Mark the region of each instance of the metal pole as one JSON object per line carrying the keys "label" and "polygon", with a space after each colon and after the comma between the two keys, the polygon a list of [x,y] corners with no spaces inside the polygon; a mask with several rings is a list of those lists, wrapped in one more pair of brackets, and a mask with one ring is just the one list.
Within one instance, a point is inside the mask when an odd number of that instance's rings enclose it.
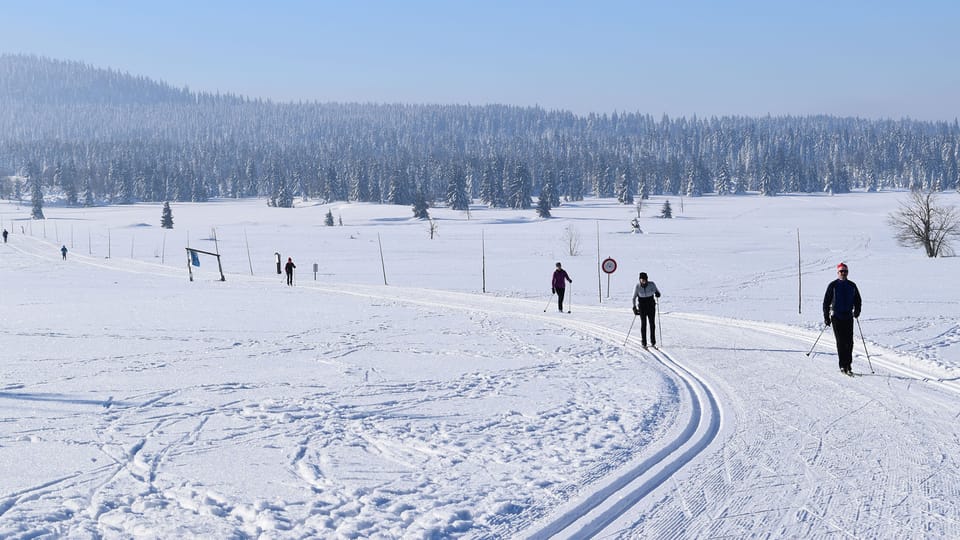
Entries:
{"label": "metal pole", "polygon": [[597,236],[597,259],[598,281],[598,300],[602,305],[602,286],[601,271],[600,248],[600,240],[599,221],[596,222]]}
{"label": "metal pole", "polygon": [[486,290],[485,283],[486,283],[485,276],[485,234],[483,228],[481,231],[481,240],[482,262],[481,270],[482,278],[482,292],[486,294]]}
{"label": "metal pole", "polygon": [[388,285],[385,271],[385,267],[383,254],[381,238],[380,237],[380,233],[378,233],[378,243],[381,261],[382,271],[383,273],[384,285]]}
{"label": "metal pole", "polygon": [[626,345],[633,327],[635,323],[637,317],[636,313],[627,332],[624,342],[624,346]]}
{"label": "metal pole", "polygon": [[866,347],[865,339],[863,335],[862,328],[860,325],[858,318],[854,318],[856,319],[858,328],[860,332],[862,341],[864,348],[865,353],[867,358],[869,367],[870,367],[871,373],[875,373],[875,372],[872,366],[872,362],[870,360],[869,354]]}
{"label": "metal pole", "polygon": [[244,227],[244,233],[246,246],[246,250],[248,255],[248,262],[250,270],[251,276],[255,275],[254,274],[252,264],[252,260],[250,252],[249,243],[247,232]]}
{"label": "metal pole", "polygon": [[657,318],[657,327],[659,331],[660,335],[660,346],[663,347],[662,328],[662,319],[660,315],[659,305],[659,301],[654,300],[656,304]]}
{"label": "metal pole", "polygon": [[811,356],[810,355],[819,341],[821,337],[827,326],[825,325],[824,325],[810,350],[806,353],[807,356]]}
{"label": "metal pole", "polygon": [[545,313],[549,307],[553,300],[552,301],[553,295],[556,293],[552,293],[550,298],[543,311]]}

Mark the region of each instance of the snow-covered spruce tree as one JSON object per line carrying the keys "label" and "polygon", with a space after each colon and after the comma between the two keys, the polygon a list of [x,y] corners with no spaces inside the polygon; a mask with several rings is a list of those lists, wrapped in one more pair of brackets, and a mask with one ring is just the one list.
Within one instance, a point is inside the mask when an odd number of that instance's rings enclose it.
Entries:
{"label": "snow-covered spruce tree", "polygon": [[408,194],[407,188],[408,176],[402,168],[397,168],[389,177],[387,183],[388,187],[386,201],[390,204],[408,204],[412,201]]}
{"label": "snow-covered spruce tree", "polygon": [[717,195],[726,195],[730,193],[730,176],[727,167],[725,163],[721,163],[716,173],[715,187]]}
{"label": "snow-covered spruce tree", "polygon": [[293,194],[284,176],[280,175],[276,180],[276,190],[273,198],[275,202],[276,207],[285,208],[293,208]]}
{"label": "snow-covered spruce tree", "polygon": [[163,204],[161,220],[161,227],[167,229],[173,229],[173,224],[172,211],[168,201]]}
{"label": "snow-covered spruce tree", "polygon": [[661,211],[661,218],[667,219],[672,218],[672,209],[669,200],[666,200],[663,205]]}
{"label": "snow-covered spruce tree", "polygon": [[31,214],[31,219],[45,219],[43,212],[43,195],[41,174],[38,172],[31,172],[28,180],[31,187],[31,201],[32,205]]}
{"label": "snow-covered spruce tree", "polygon": [[84,207],[90,207],[94,206],[94,198],[89,179],[84,180],[82,187],[83,199],[83,203],[82,203]]}
{"label": "snow-covered spruce tree", "polygon": [[203,177],[199,175],[196,175],[193,180],[191,187],[191,200],[194,202],[205,202],[209,200],[209,191]]}
{"label": "snow-covered spruce tree", "polygon": [[512,173],[507,180],[505,187],[505,193],[508,207],[515,209],[530,209],[532,205],[531,189],[532,191],[532,177],[528,169],[521,163],[517,163],[511,170]]}
{"label": "snow-covered spruce tree", "polygon": [[61,181],[61,185],[64,192],[67,206],[76,206],[78,203],[78,197],[75,179],[76,169],[73,164],[68,164],[64,171]]}
{"label": "snow-covered spruce tree", "polygon": [[632,205],[634,202],[634,197],[633,182],[628,171],[624,170],[619,173],[617,188],[617,195],[618,201],[622,204],[628,204]]}
{"label": "snow-covered spruce tree", "polygon": [[334,217],[332,213],[332,210],[328,210],[328,212],[325,217],[324,224],[327,226],[334,226]]}
{"label": "snow-covered spruce tree", "polygon": [[773,196],[777,195],[778,191],[775,180],[770,173],[769,169],[764,166],[761,171],[759,183],[759,190],[762,195],[767,196]]}
{"label": "snow-covered spruce tree", "polygon": [[415,218],[420,219],[428,219],[430,218],[428,210],[429,206],[425,193],[423,192],[422,188],[418,188],[414,196],[414,201],[412,205],[412,210]]}
{"label": "snow-covered spruce tree", "polygon": [[467,186],[466,177],[463,171],[460,167],[456,167],[453,171],[447,186],[447,202],[451,209],[461,211],[467,210],[469,207],[470,199],[467,190]]}
{"label": "snow-covered spruce tree", "polygon": [[649,199],[649,189],[646,181],[642,181],[639,186],[639,195],[641,200],[645,200]]}
{"label": "snow-covered spruce tree", "polygon": [[551,210],[549,198],[549,194],[541,193],[538,202],[536,210],[539,217],[546,219],[552,218],[550,210]]}
{"label": "snow-covered spruce tree", "polygon": [[552,208],[561,205],[560,191],[562,188],[564,176],[562,170],[558,173],[549,172],[547,178],[544,188],[549,188],[549,192],[550,196],[549,201]]}

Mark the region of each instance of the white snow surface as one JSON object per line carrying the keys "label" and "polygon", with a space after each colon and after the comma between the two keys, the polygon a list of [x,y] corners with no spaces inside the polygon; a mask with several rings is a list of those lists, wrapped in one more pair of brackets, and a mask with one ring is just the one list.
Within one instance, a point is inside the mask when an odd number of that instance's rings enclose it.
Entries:
{"label": "white snow surface", "polygon": [[[0,537],[7,538],[956,538],[960,537],[960,323],[960,257],[932,259],[895,243],[887,218],[906,193],[841,195],[671,198],[675,219],[659,219],[663,196],[642,202],[641,235],[629,232],[637,208],[597,199],[561,205],[544,221],[533,212],[473,207],[469,213],[433,208],[437,237],[404,206],[301,202],[293,209],[268,208],[261,199],[172,205],[175,230],[160,229],[160,204],[80,209],[47,205],[43,222],[29,220],[29,206],[0,202],[0,224],[12,233],[0,249]],[[840,374],[831,330],[820,335],[822,293],[843,260],[865,299],[856,338],[853,378]],[[660,287],[660,349],[642,349],[629,303],[639,270]],[[559,312],[550,294],[550,275],[559,260],[571,276],[569,313]],[[214,258],[205,256],[188,280],[186,246],[221,254],[226,280],[220,282]],[[274,252],[297,263],[296,286],[287,287],[275,269]],[[597,264],[607,256],[619,263],[608,283]],[[328,209],[343,225],[323,226]],[[960,205],[954,192],[941,201]]]}

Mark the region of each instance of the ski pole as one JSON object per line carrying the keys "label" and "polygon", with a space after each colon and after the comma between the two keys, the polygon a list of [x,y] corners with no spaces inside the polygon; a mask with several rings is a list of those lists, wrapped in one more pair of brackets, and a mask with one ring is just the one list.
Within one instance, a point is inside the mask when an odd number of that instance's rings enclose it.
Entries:
{"label": "ski pole", "polygon": [[571,313],[572,311],[572,286],[568,287],[569,293],[569,295],[567,299],[567,306],[568,308],[567,313]]}
{"label": "ski pole", "polygon": [[865,339],[863,335],[862,328],[860,325],[858,318],[854,318],[856,319],[858,328],[860,332],[862,341],[864,348],[865,353],[871,373],[876,373],[875,372],[872,366],[872,362],[870,360],[869,354],[866,347]]}
{"label": "ski pole", "polygon": [[810,356],[820,339],[827,326],[828,325],[824,325],[810,350],[805,355]]}
{"label": "ski pole", "polygon": [[660,346],[663,347],[662,330],[662,319],[660,315],[659,305],[659,301],[657,299],[656,303],[657,319],[657,327],[659,331],[660,335]]}
{"label": "ski pole", "polygon": [[624,342],[624,346],[626,345],[629,339],[630,334],[635,323],[637,317],[636,313],[627,332]]}
{"label": "ski pole", "polygon": [[543,311],[545,313],[549,307],[553,300],[552,299],[552,298],[555,293],[552,293],[550,298],[548,301],[548,302]]}

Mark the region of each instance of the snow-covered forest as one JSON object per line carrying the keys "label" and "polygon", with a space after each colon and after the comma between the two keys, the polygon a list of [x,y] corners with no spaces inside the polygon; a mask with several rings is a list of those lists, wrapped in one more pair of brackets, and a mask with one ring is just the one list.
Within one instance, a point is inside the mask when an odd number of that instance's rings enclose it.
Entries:
{"label": "snow-covered forest", "polygon": [[275,206],[291,206],[295,197],[320,200],[410,204],[420,193],[429,201],[459,207],[472,197],[495,207],[531,208],[533,197],[543,195],[554,205],[590,196],[615,197],[625,204],[650,195],[736,194],[748,191],[766,194],[898,189],[960,190],[960,127],[956,121],[931,123],[904,119],[872,120],[826,116],[785,117],[655,118],[639,112],[580,116],[565,111],[497,105],[474,106],[335,103],[278,103],[228,94],[197,93],[139,76],[79,63],[25,55],[1,55],[0,60],[0,179],[2,198],[29,198],[31,178],[42,190],[60,192],[68,205],[120,204],[141,201],[204,201],[212,197],[266,197]]}

